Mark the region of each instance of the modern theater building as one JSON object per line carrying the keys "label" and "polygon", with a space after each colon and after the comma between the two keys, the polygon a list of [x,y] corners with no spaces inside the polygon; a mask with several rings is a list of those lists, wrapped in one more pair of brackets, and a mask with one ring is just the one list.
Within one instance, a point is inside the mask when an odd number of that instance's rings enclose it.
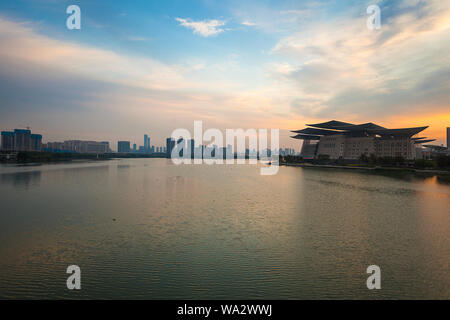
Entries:
{"label": "modern theater building", "polygon": [[381,157],[401,157],[408,160],[416,159],[416,149],[421,147],[421,143],[427,143],[434,140],[427,139],[424,137],[414,137],[429,126],[411,128],[391,129],[382,127],[373,123],[355,124],[333,120],[327,122],[307,125],[307,128],[301,130],[291,131],[297,134],[291,138],[303,140],[301,155],[304,159],[313,159],[319,157],[320,155],[327,156],[331,159],[337,159],[356,160],[360,159],[361,155]]}

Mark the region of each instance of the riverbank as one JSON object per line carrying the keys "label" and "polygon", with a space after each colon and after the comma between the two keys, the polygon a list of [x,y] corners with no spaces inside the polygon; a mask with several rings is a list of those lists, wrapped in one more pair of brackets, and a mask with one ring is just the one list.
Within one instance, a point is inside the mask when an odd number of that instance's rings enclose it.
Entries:
{"label": "riverbank", "polygon": [[429,174],[446,175],[450,176],[450,171],[448,170],[424,169],[420,169],[408,167],[391,167],[375,166],[353,165],[338,165],[322,164],[300,163],[280,163],[280,165],[297,167],[314,168],[321,168],[338,169],[353,170],[376,171],[388,171],[407,172],[423,174]]}

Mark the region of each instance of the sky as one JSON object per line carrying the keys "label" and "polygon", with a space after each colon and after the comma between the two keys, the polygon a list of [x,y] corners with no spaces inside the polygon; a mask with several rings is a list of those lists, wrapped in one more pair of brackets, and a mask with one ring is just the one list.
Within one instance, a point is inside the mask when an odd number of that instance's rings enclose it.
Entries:
{"label": "sky", "polygon": [[[152,145],[162,146],[175,128],[193,129],[193,120],[202,120],[204,128],[232,129],[243,128],[280,129],[280,146],[299,149],[301,142],[290,138],[290,130],[302,129],[305,125],[334,119],[354,123],[374,122],[387,128],[430,126],[421,136],[437,139],[438,144],[445,143],[445,128],[450,125],[450,1],[434,0],[304,1],[234,0],[126,1],[2,0],[0,6],[0,130],[31,127],[34,132],[43,134],[43,142],[76,139],[108,141],[115,147],[118,140],[128,140],[143,146],[143,134],[150,134]],[[68,30],[66,7],[77,4],[81,11],[81,30]],[[381,17],[380,29],[372,30],[367,27],[367,7],[374,4],[379,5]]]}

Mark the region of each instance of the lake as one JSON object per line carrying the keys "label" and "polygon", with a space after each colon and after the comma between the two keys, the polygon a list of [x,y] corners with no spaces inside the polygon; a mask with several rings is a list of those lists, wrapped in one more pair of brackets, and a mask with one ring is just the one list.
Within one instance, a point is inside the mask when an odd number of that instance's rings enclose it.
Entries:
{"label": "lake", "polygon": [[[107,161],[19,166],[2,164],[0,171],[0,299],[306,299],[450,299],[449,265],[450,261],[450,183],[435,176],[421,177],[408,173],[387,172],[383,174],[351,170],[281,167],[277,175],[261,177],[258,165],[173,165],[169,159],[125,159]],[[81,269],[81,290],[68,290],[66,285],[68,265],[78,265]],[[381,290],[368,290],[366,268],[377,264],[381,269]]]}

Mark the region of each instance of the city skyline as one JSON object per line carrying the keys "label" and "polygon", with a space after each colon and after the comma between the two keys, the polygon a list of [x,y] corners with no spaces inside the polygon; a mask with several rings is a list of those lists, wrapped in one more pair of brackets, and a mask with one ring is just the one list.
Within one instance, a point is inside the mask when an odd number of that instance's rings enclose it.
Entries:
{"label": "city skyline", "polygon": [[116,145],[119,140],[140,141],[142,132],[150,132],[155,138],[154,145],[164,145],[164,139],[176,128],[190,128],[194,120],[203,120],[206,126],[218,128],[280,128],[280,144],[299,149],[300,145],[289,138],[289,131],[309,123],[317,123],[331,118],[347,119],[353,123],[364,123],[368,119],[398,128],[426,123],[430,125],[429,134],[439,144],[445,144],[445,129],[450,121],[449,102],[450,58],[441,52],[449,52],[450,6],[446,1],[375,1],[381,8],[382,22],[380,31],[366,28],[367,8],[374,1],[359,1],[346,4],[333,1],[277,2],[241,1],[217,2],[212,1],[168,2],[161,5],[138,0],[131,5],[115,0],[107,4],[77,1],[81,9],[82,30],[67,30],[66,25],[66,8],[72,2],[26,1],[4,2],[0,4],[0,36],[2,40],[0,78],[2,101],[0,127],[4,130],[30,126],[50,140],[87,139],[91,137]]}
{"label": "city skyline", "polygon": [[[117,148],[111,145],[110,141],[95,141],[92,139],[87,140],[73,139],[61,141],[43,141],[43,136],[40,134],[32,133],[31,128],[27,126],[27,129],[14,129],[10,131],[4,131],[0,130],[1,134],[0,145],[0,151],[7,152],[35,151],[40,152],[62,152],[85,153],[115,153],[156,154],[163,154],[170,153],[177,143],[173,137],[166,138],[166,144],[158,146],[150,144],[151,138],[147,133],[143,135],[144,144],[140,145],[131,141],[123,140],[117,141]],[[230,153],[236,146],[228,144],[222,148],[215,144],[211,145],[203,141],[199,142],[192,138],[188,140],[188,144],[191,144],[192,148],[196,149],[200,148],[203,154],[203,149],[217,150],[225,148],[231,148]],[[293,155],[297,154],[296,148],[288,148],[283,146],[272,150],[279,150],[279,155]],[[250,149],[248,144],[249,142],[248,137],[243,137],[246,144],[245,152],[257,153],[256,149]],[[184,142],[181,138],[177,142]]]}

